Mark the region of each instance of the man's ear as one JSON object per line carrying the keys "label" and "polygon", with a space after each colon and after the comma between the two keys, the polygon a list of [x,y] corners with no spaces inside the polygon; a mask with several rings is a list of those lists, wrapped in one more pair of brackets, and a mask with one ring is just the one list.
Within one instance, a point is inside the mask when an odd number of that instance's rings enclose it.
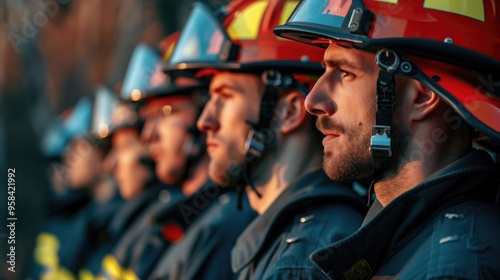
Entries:
{"label": "man's ear", "polygon": [[429,116],[432,112],[436,110],[439,105],[441,104],[441,100],[437,94],[425,86],[421,83],[417,81],[413,81],[411,84],[411,97],[410,101],[412,102],[410,108],[410,121],[420,121],[424,119]]}
{"label": "man's ear", "polygon": [[277,107],[281,133],[286,134],[290,133],[298,129],[305,121],[307,116],[307,112],[304,105],[305,97],[303,94],[298,91],[293,91],[282,97],[278,103]]}

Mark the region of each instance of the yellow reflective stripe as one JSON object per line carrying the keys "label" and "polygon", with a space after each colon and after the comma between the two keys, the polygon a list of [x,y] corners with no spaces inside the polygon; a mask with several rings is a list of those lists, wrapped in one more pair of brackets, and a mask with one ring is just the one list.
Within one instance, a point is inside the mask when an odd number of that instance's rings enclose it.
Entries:
{"label": "yellow reflective stripe", "polygon": [[49,273],[42,275],[40,279],[43,280],[76,280],[76,277],[67,269],[63,267],[60,267],[58,270],[49,272]]}
{"label": "yellow reflective stripe", "polygon": [[485,18],[485,14],[483,0],[424,0],[424,7],[426,8],[438,10],[457,14],[473,18],[484,22]]}
{"label": "yellow reflective stripe", "polygon": [[102,267],[105,272],[111,277],[115,279],[120,279],[122,274],[122,269],[120,265],[116,259],[111,255],[106,255],[102,262]]}
{"label": "yellow reflective stripe", "polygon": [[[284,4],[281,15],[279,20],[279,24],[277,25],[281,25],[285,24],[288,19],[290,15],[298,4],[298,1],[292,0],[293,1],[288,1]],[[276,36],[276,39],[280,41],[289,41],[289,40],[282,37]]]}
{"label": "yellow reflective stripe", "polygon": [[173,42],[173,43],[169,45],[164,55],[163,60],[163,61],[167,63],[169,62],[174,50],[176,43],[177,42]]}
{"label": "yellow reflective stripe", "polygon": [[290,15],[298,4],[298,1],[294,1],[294,0],[292,1],[288,1],[284,4],[280,17],[278,25],[282,25],[285,24]]}
{"label": "yellow reflective stripe", "polygon": [[375,1],[382,2],[390,3],[394,4],[398,4],[398,1],[400,0],[377,0]]}
{"label": "yellow reflective stripe", "polygon": [[55,270],[59,265],[58,251],[60,246],[59,242],[56,236],[48,233],[42,232],[37,237],[36,246],[34,250],[34,258],[37,263],[43,266],[50,268],[51,270]]}
{"label": "yellow reflective stripe", "polygon": [[81,268],[79,272],[79,280],[95,280],[93,273],[88,269],[86,268]]}
{"label": "yellow reflective stripe", "polygon": [[257,38],[263,15],[268,5],[268,0],[261,0],[253,3],[248,6],[241,12],[235,14],[235,18],[227,28],[228,35],[234,40],[249,40]]}
{"label": "yellow reflective stripe", "polygon": [[130,269],[126,269],[123,273],[123,280],[138,280],[140,279],[136,276],[135,272]]}
{"label": "yellow reflective stripe", "polygon": [[55,248],[58,250],[60,245],[59,244],[58,238],[54,235],[49,233],[43,232],[37,236],[37,243],[41,244],[45,244],[47,246]]}

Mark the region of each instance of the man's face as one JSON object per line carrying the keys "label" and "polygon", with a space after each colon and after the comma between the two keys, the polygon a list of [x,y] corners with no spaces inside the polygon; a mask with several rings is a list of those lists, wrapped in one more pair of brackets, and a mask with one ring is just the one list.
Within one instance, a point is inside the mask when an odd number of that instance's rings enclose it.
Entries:
{"label": "man's face", "polygon": [[374,55],[357,50],[344,48],[332,43],[326,51],[324,56],[325,72],[315,85],[305,102],[306,108],[310,113],[318,117],[317,122],[317,127],[325,136],[323,140],[324,152],[324,160],[323,165],[326,173],[333,180],[348,182],[369,178],[373,172],[373,162],[369,149],[372,127],[375,123],[376,101],[376,85],[379,69],[376,64]]}
{"label": "man's face", "polygon": [[145,155],[145,151],[144,146],[139,137],[139,133],[136,128],[125,128],[115,132],[112,137],[112,149],[108,155],[106,160],[112,158],[115,163],[113,171],[118,184],[120,193],[124,199],[130,199],[138,195],[146,186],[152,176],[151,172],[145,165],[140,162],[141,157]]}
{"label": "man's face", "polygon": [[246,121],[256,121],[258,120],[261,97],[263,93],[263,85],[260,81],[258,76],[249,74],[223,72],[219,72],[213,76],[210,85],[210,99],[204,109],[197,123],[198,129],[207,133],[207,151],[210,158],[209,171],[209,175],[212,180],[218,184],[226,186],[232,183],[235,178],[239,175],[235,170],[241,167],[245,162],[245,143],[251,128]]}
{"label": "man's face", "polygon": [[88,140],[84,138],[80,138],[72,141],[65,152],[63,159],[63,162],[67,171],[67,178],[72,188],[85,188],[90,187],[98,181],[102,177],[104,173],[101,167],[102,165],[103,155],[101,151],[97,148]]}
{"label": "man's face", "polygon": [[185,97],[166,97],[162,98],[156,98],[141,108],[141,115],[146,121],[141,136],[150,146],[151,157],[156,162],[156,175],[162,181],[168,184],[180,184],[185,172],[188,156],[190,152],[190,146],[192,143],[192,136],[188,131],[189,128],[194,126],[196,121],[197,111],[190,98]]}

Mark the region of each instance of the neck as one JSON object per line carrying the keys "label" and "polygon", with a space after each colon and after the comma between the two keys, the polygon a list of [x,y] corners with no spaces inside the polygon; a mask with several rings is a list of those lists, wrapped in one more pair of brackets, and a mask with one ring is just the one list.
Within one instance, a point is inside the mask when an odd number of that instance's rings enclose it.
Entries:
{"label": "neck", "polygon": [[314,150],[314,145],[304,145],[305,142],[297,140],[289,140],[280,146],[279,150],[273,155],[266,155],[264,159],[260,160],[258,165],[251,170],[250,178],[254,183],[257,190],[261,195],[261,199],[248,185],[246,189],[250,205],[259,215],[263,214],[289,185],[297,180],[316,167],[321,166],[321,153]]}
{"label": "neck", "polygon": [[189,196],[193,194],[201,188],[205,184],[208,179],[208,167],[209,159],[206,155],[196,163],[193,167],[188,170],[188,175],[186,179],[182,183],[181,190],[185,196]]}
{"label": "neck", "polygon": [[96,183],[94,185],[91,189],[92,195],[96,201],[101,202],[106,202],[110,200],[115,194],[117,190],[113,180],[112,177],[104,177]]}
{"label": "neck", "polygon": [[471,144],[466,141],[458,141],[452,140],[439,143],[435,141],[429,143],[429,134],[421,133],[422,137],[413,140],[404,158],[409,159],[402,161],[394,174],[390,174],[378,182],[374,186],[374,190],[378,200],[384,207],[402,194],[412,189],[423,182],[432,175],[442,169],[454,162],[460,158],[471,150]]}

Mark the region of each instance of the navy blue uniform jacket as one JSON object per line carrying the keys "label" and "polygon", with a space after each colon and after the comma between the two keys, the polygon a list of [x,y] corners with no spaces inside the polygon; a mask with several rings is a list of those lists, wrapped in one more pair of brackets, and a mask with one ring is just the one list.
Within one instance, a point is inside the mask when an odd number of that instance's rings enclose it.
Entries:
{"label": "navy blue uniform jacket", "polygon": [[265,213],[254,220],[239,238],[232,252],[232,268],[238,279],[319,279],[326,278],[314,265],[309,259],[309,255],[315,250],[333,242],[341,239],[356,231],[361,225],[365,214],[368,209],[365,199],[354,192],[350,186],[339,184],[332,181],[327,177],[321,168],[305,175],[295,183],[287,187]]}
{"label": "navy blue uniform jacket", "polygon": [[500,279],[500,206],[494,202],[499,196],[498,170],[487,153],[483,151],[473,151],[435,174],[417,186],[396,198],[384,208],[378,203],[374,204],[370,210],[366,224],[352,236],[315,252],[311,259],[332,279]]}

